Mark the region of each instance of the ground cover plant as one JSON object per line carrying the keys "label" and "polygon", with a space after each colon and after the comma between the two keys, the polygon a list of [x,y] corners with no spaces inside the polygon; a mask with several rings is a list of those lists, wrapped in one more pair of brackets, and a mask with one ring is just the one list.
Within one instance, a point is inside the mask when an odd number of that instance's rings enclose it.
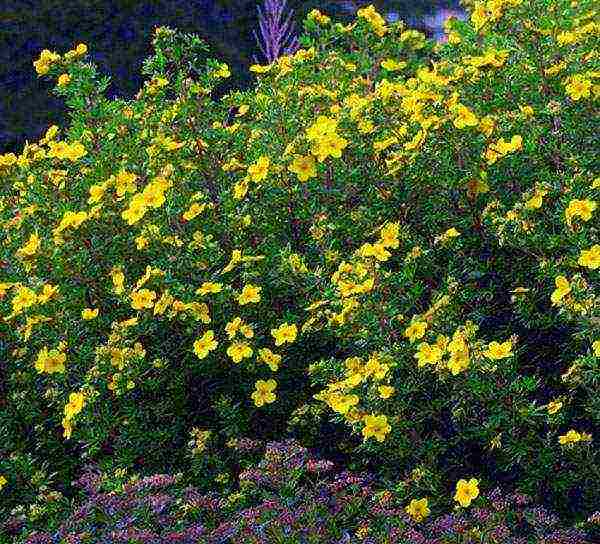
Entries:
{"label": "ground cover plant", "polygon": [[[468,21],[449,20],[447,44],[434,44],[401,23],[388,24],[372,6],[360,9],[354,22],[344,26],[316,10],[307,17],[297,51],[268,65],[254,65],[255,87],[211,98],[231,72],[198,37],[165,27],[156,28],[153,55],[144,62],[145,85],[133,100],[105,98],[109,80],[86,60],[88,45],[79,43],[66,53],[44,50],[33,65],[40,77],[51,78],[72,112],[69,127],[52,126],[38,143],[27,143],[21,154],[0,155],[2,242],[0,264],[1,351],[0,476],[4,532],[42,523],[59,525],[59,516],[47,503],[75,505],[84,498],[73,484],[90,464],[103,474],[168,474],[201,493],[235,494],[242,487],[245,467],[227,445],[240,439],[277,440],[292,437],[348,470],[372,473],[417,524],[455,509],[469,519],[495,488],[556,512],[562,522],[592,533],[600,508],[599,424],[600,310],[599,178],[597,152],[599,77],[597,14],[592,1],[491,0],[471,5]],[[517,512],[504,538],[530,538]]]}

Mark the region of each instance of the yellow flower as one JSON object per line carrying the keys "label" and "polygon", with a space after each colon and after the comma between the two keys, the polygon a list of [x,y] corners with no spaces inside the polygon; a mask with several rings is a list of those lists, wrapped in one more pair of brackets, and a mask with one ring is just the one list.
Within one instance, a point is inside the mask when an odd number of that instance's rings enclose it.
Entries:
{"label": "yellow flower", "polygon": [[139,221],[145,214],[147,210],[147,206],[145,200],[144,195],[138,192],[132,199],[129,204],[129,207],[121,213],[121,217],[126,220],[128,225],[132,225]]}
{"label": "yellow flower", "polygon": [[370,25],[378,36],[383,36],[388,30],[385,24],[385,19],[378,13],[373,5],[370,5],[365,8],[362,8],[357,11],[357,17],[362,18],[369,22]]}
{"label": "yellow flower", "polygon": [[479,494],[478,483],[478,479],[472,478],[468,481],[462,478],[457,482],[455,495],[454,500],[460,503],[464,507],[468,507],[473,499],[475,499]]}
{"label": "yellow flower", "polygon": [[348,144],[347,140],[335,134],[328,134],[319,139],[314,142],[311,152],[316,156],[319,162],[323,162],[327,157],[331,156],[335,158],[340,158],[343,150]]}
{"label": "yellow flower", "polygon": [[282,356],[274,353],[270,349],[266,348],[261,348],[259,351],[259,356],[263,362],[265,362],[273,372],[277,371],[281,362]]}
{"label": "yellow flower", "polygon": [[238,297],[238,304],[243,305],[250,303],[256,303],[260,301],[260,292],[262,289],[261,287],[252,285],[247,283],[243,288],[241,293]]}
{"label": "yellow flower", "polygon": [[183,213],[183,219],[189,221],[193,219],[201,213],[208,205],[204,203],[200,204],[196,202],[194,202],[187,211]]}
{"label": "yellow flower", "polygon": [[428,498],[423,498],[419,500],[413,499],[410,503],[405,509],[405,510],[416,522],[420,522],[431,513],[428,507]]}
{"label": "yellow flower", "polygon": [[[63,437],[67,439],[69,439],[71,436],[73,428],[71,421],[69,419],[65,417],[62,421],[63,431]],[[110,389],[110,384],[109,387]]]}
{"label": "yellow flower", "polygon": [[555,278],[556,289],[552,292],[551,297],[552,305],[558,305],[567,294],[571,292],[571,288],[569,282],[565,276],[560,275]]}
{"label": "yellow flower", "polygon": [[99,309],[98,308],[94,309],[88,308],[86,308],[82,310],[82,319],[86,320],[90,320],[95,318],[97,317],[99,313]]}
{"label": "yellow flower", "polygon": [[316,163],[314,157],[310,156],[296,156],[293,162],[289,165],[288,170],[293,173],[295,173],[300,181],[307,181],[309,178],[316,177],[317,174],[316,169]]}
{"label": "yellow flower", "polygon": [[17,250],[17,254],[23,256],[32,256],[36,253],[39,248],[40,244],[40,239],[37,233],[34,233],[30,235],[27,243],[24,246]]}
{"label": "yellow flower", "polygon": [[547,406],[547,410],[549,415],[551,415],[559,411],[563,404],[562,402],[557,400],[552,400],[554,401],[549,402]]}
{"label": "yellow flower", "polygon": [[391,431],[391,426],[388,424],[386,415],[381,415],[377,416],[373,414],[364,416],[364,423],[365,425],[361,431],[365,441],[370,437],[374,437],[379,442],[383,442],[387,434]]}
{"label": "yellow flower", "polygon": [[387,59],[381,62],[381,66],[385,69],[389,71],[395,71],[403,69],[408,64],[405,62],[398,62],[393,59]]}
{"label": "yellow flower", "polygon": [[124,289],[124,281],[125,277],[122,271],[118,269],[113,269],[111,272],[111,279],[113,283],[115,294],[119,294],[123,293]]}
{"label": "yellow flower", "polygon": [[194,343],[194,352],[200,360],[208,356],[209,352],[217,348],[218,342],[214,338],[214,331],[208,329],[201,338],[197,339]]}
{"label": "yellow flower", "polygon": [[195,291],[196,294],[202,296],[206,294],[212,293],[216,293],[221,292],[222,288],[222,283],[204,282],[200,288]]}
{"label": "yellow flower", "polygon": [[404,336],[406,336],[412,344],[416,339],[419,339],[423,337],[425,333],[427,326],[427,322],[415,321],[404,331]]}
{"label": "yellow flower", "polygon": [[499,343],[495,341],[491,342],[488,346],[488,350],[483,354],[489,358],[496,360],[504,358],[509,357],[513,355],[512,351],[512,342],[509,340],[502,343]]}
{"label": "yellow flower", "polygon": [[255,390],[251,396],[254,401],[255,405],[258,407],[262,406],[266,403],[271,403],[276,400],[276,396],[273,392],[277,385],[276,380],[270,379],[266,381],[262,380],[258,380],[255,384]]}
{"label": "yellow flower", "polygon": [[88,218],[88,214],[84,211],[78,212],[66,211],[63,216],[60,223],[54,232],[59,233],[66,229],[70,227],[77,228]]}
{"label": "yellow flower", "polygon": [[379,396],[383,399],[387,399],[394,393],[395,389],[393,386],[387,385],[380,385],[378,388]]}
{"label": "yellow flower", "polygon": [[260,74],[268,72],[272,67],[273,66],[272,64],[264,66],[256,64],[251,66],[250,65],[249,71]]}
{"label": "yellow flower", "polygon": [[571,429],[564,435],[559,436],[559,443],[562,445],[574,443],[578,442],[582,440],[582,435],[575,430]]}
{"label": "yellow flower", "polygon": [[265,156],[261,156],[257,161],[248,167],[248,173],[253,181],[258,182],[263,181],[267,176],[270,163],[269,157]]}
{"label": "yellow flower", "polygon": [[439,347],[435,345],[431,345],[426,342],[419,343],[419,350],[414,356],[418,361],[418,367],[421,367],[427,364],[434,364],[441,360],[442,356],[442,351]]}
{"label": "yellow flower", "polygon": [[579,216],[583,221],[587,221],[591,219],[592,212],[596,209],[597,205],[596,201],[586,200],[582,200],[574,199],[569,202],[569,204],[565,212],[565,217],[568,224],[571,224],[571,218]]}
{"label": "yellow flower", "polygon": [[227,356],[231,357],[234,363],[239,363],[242,359],[252,357],[253,351],[249,344],[245,342],[235,342],[229,346],[227,350]]}
{"label": "yellow flower", "polygon": [[132,301],[132,308],[137,310],[141,310],[145,308],[152,308],[154,305],[154,301],[156,297],[156,292],[146,289],[142,289],[131,294]]}
{"label": "yellow flower", "polygon": [[76,46],[75,51],[78,55],[83,55],[87,53],[88,49],[86,45],[82,43],[81,43]]}
{"label": "yellow flower", "polygon": [[329,23],[331,18],[323,14],[317,9],[314,9],[309,12],[307,16],[307,20],[311,20],[314,21],[323,26]]}
{"label": "yellow flower", "polygon": [[594,353],[595,357],[600,357],[600,339],[595,341],[592,344],[592,349]]}
{"label": "yellow flower", "polygon": [[578,264],[589,268],[594,270],[600,267],[600,245],[596,244],[588,250],[582,250],[581,254],[578,260]]}
{"label": "yellow flower", "polygon": [[133,193],[137,190],[137,186],[136,182],[137,176],[135,173],[131,173],[126,171],[120,171],[114,179],[115,181],[115,185],[116,193],[118,197],[122,197],[126,192]]}
{"label": "yellow flower", "polygon": [[142,196],[142,201],[145,206],[156,208],[160,208],[164,204],[165,200],[164,193],[165,189],[164,185],[160,182],[154,181],[146,186],[141,194]]}
{"label": "yellow flower", "polygon": [[76,393],[71,393],[69,397],[69,401],[64,410],[65,418],[68,420],[72,419],[74,415],[80,413],[83,408],[85,401],[85,397],[83,393],[80,392]]}
{"label": "yellow flower", "polygon": [[8,481],[4,475],[0,475],[0,490],[6,485]]}
{"label": "yellow flower", "polygon": [[582,98],[586,98],[590,96],[592,85],[591,81],[578,74],[571,77],[565,87],[566,91],[568,95],[572,100],[577,101]]}
{"label": "yellow flower", "polygon": [[38,373],[60,373],[65,371],[65,367],[64,364],[66,360],[66,355],[62,352],[56,349],[48,351],[46,347],[43,347],[38,354],[37,359],[35,363],[35,367]]}
{"label": "yellow flower", "polygon": [[70,82],[71,78],[69,74],[64,73],[59,76],[57,82],[58,86],[65,86]]}
{"label": "yellow flower", "polygon": [[35,304],[38,299],[34,291],[26,287],[22,286],[18,288],[18,289],[12,301],[13,313],[18,314],[23,310]]}
{"label": "yellow flower", "polygon": [[457,104],[455,108],[455,112],[457,116],[453,121],[454,126],[460,129],[464,128],[468,126],[478,126],[479,121],[475,114],[465,106],[461,104]]}
{"label": "yellow flower", "polygon": [[457,375],[462,371],[467,369],[470,363],[469,355],[467,349],[457,351],[453,351],[448,361],[447,366],[453,375]]}
{"label": "yellow flower", "polygon": [[296,324],[287,325],[289,324],[285,322],[275,329],[271,329],[271,334],[275,339],[275,345],[279,346],[286,342],[290,343],[294,342],[297,336],[297,328]]}

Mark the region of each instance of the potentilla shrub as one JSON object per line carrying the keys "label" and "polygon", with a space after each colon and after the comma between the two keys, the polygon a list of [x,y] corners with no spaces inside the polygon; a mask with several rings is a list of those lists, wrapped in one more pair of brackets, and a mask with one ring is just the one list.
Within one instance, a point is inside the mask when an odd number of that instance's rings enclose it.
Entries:
{"label": "potentilla shrub", "polygon": [[229,72],[228,66],[207,58],[202,41],[166,28],[156,29],[154,54],[143,67],[149,79],[134,100],[107,100],[102,94],[108,84],[85,59],[84,43],[63,55],[45,50],[34,65],[40,76],[57,78],[56,90],[73,110],[70,127],[51,127],[40,142],[27,145],[20,156],[2,155],[2,258],[0,311],[4,330],[6,405],[0,416],[6,503],[12,509],[21,497],[10,454],[23,451],[50,458],[54,471],[72,475],[82,458],[115,466],[182,467],[191,427],[211,429],[224,440],[241,433],[281,435],[289,418],[319,402],[333,423],[348,425],[343,447],[357,464],[372,463],[383,476],[419,474],[420,493],[447,499],[458,482],[480,481],[485,490],[501,478],[581,519],[593,511],[600,497],[597,434],[600,415],[597,392],[600,345],[598,210],[599,181],[595,145],[598,94],[597,24],[592,1],[513,0],[473,4],[469,21],[448,23],[448,44],[437,46],[401,23],[388,24],[371,6],[360,10],[354,23],[344,26],[315,10],[307,17],[301,50],[268,66],[252,66],[258,80],[254,88],[213,101],[210,93]]}
{"label": "potentilla shrub", "polygon": [[[477,505],[469,509],[458,507],[452,512],[431,511],[426,497],[419,500],[403,501],[397,493],[385,488],[371,475],[336,470],[331,462],[320,459],[293,440],[267,443],[262,460],[240,474],[240,489],[236,492],[203,494],[196,488],[182,485],[181,475],[160,474],[144,477],[101,472],[89,466],[77,482],[83,497],[71,504],[61,497],[45,524],[28,524],[16,515],[4,524],[12,529],[13,543],[40,544],[60,541],[74,543],[95,542],[186,543],[195,544],[281,542],[297,543],[308,542],[337,544],[351,542],[378,543],[429,543],[498,542],[518,544],[586,544],[596,523],[591,518],[579,528],[564,528],[554,514],[531,501],[529,496],[518,493],[503,493],[498,487],[476,498]],[[48,501],[39,505],[41,511],[49,509]],[[46,529],[49,522],[57,527],[52,530]]]}

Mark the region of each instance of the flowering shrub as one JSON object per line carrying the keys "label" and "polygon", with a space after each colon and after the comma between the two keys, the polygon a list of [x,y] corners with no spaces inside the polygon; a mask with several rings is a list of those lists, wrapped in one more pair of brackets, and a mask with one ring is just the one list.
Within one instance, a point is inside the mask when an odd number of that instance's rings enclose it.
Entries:
{"label": "flowering shrub", "polygon": [[[221,542],[240,543],[244,542],[387,543],[391,542],[445,544],[468,542],[487,542],[553,544],[586,544],[596,523],[592,517],[585,522],[585,528],[561,528],[556,516],[543,507],[533,504],[530,497],[519,493],[505,494],[498,487],[480,497],[478,507],[444,514],[429,511],[426,498],[404,502],[401,493],[382,488],[372,475],[335,471],[331,462],[319,460],[294,441],[267,443],[262,461],[240,474],[240,490],[229,494],[203,494],[193,487],[182,486],[180,476],[156,475],[144,477],[101,473],[89,467],[77,483],[83,493],[82,499],[71,506],[61,497],[53,498],[61,506],[58,510],[47,496],[39,509],[52,511],[52,521],[45,517],[43,530],[25,529],[22,517],[15,516],[6,523],[18,543],[41,544],[59,541],[83,543],[93,536],[94,542],[181,543],[205,544]],[[420,511],[414,507],[417,502],[424,506]],[[48,523],[55,525],[55,529],[47,530]]]}
{"label": "flowering shrub", "polygon": [[[0,155],[2,241],[0,305],[6,398],[0,417],[0,472],[5,475],[3,508],[10,509],[36,495],[30,468],[20,470],[15,460],[30,454],[29,468],[47,463],[62,482],[76,475],[81,458],[107,467],[133,466],[152,471],[184,466],[190,428],[214,431],[216,443],[245,433],[272,439],[310,415],[338,427],[322,440],[343,450],[357,466],[376,463],[382,477],[400,477],[417,472],[421,494],[468,506],[481,490],[503,480],[581,520],[592,513],[600,494],[598,374],[600,355],[600,259],[597,200],[600,189],[593,118],[600,92],[597,52],[598,27],[592,1],[496,0],[473,3],[469,21],[449,21],[447,44],[435,45],[401,23],[388,24],[371,6],[359,10],[356,21],[344,27],[315,10],[308,16],[299,50],[267,66],[253,65],[256,87],[212,101],[211,93],[230,74],[228,66],[207,57],[207,47],[197,38],[162,27],[156,30],[153,55],[143,66],[148,79],[134,101],[104,98],[108,82],[86,60],[84,43],[63,55],[45,50],[34,64],[39,76],[57,78],[56,90],[73,111],[69,128],[51,127],[40,142],[27,144],[20,155]],[[416,501],[412,511],[424,513],[426,504]],[[336,443],[342,425],[348,432]]]}

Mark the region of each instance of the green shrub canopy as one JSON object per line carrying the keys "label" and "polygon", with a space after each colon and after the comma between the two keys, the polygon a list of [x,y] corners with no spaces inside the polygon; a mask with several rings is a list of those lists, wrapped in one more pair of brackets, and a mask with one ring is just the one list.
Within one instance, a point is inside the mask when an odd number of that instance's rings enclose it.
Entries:
{"label": "green shrub canopy", "polygon": [[[467,506],[497,479],[508,481],[578,517],[590,512],[600,495],[599,432],[600,282],[598,135],[598,19],[591,0],[490,0],[469,6],[470,20],[447,23],[448,43],[436,45],[401,23],[388,24],[372,7],[360,9],[354,22],[344,27],[315,10],[308,15],[300,50],[267,66],[253,66],[256,86],[212,101],[211,92],[230,75],[228,66],[208,57],[203,41],[162,26],[155,31],[153,56],[144,63],[145,84],[133,101],[103,97],[109,81],[87,62],[84,43],[63,55],[45,50],[34,64],[39,76],[56,78],[55,92],[72,108],[69,128],[50,127],[42,141],[27,144],[20,155],[0,155],[2,242],[0,301],[5,399],[0,417],[0,471],[6,476],[9,507],[35,493],[35,486],[18,486],[17,471],[45,461],[46,473],[73,474],[78,458],[162,467],[178,460],[192,424],[229,436],[248,432],[269,437],[289,427],[302,428],[307,440],[332,441],[354,461],[371,460],[385,476],[413,474],[409,496]],[[310,416],[337,425],[332,436],[311,436]]]}

